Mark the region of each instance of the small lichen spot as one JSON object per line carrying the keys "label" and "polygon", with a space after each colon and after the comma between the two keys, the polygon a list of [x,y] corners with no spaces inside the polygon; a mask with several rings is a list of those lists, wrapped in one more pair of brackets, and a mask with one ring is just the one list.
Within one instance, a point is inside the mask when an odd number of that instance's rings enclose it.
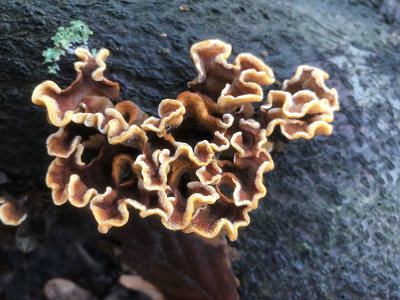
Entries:
{"label": "small lichen spot", "polygon": [[73,52],[71,47],[86,44],[89,38],[93,33],[86,24],[79,20],[75,20],[70,22],[70,27],[59,27],[56,34],[52,39],[54,47],[43,51],[42,55],[44,58],[44,63],[52,63],[54,64],[48,67],[48,72],[51,74],[56,74],[59,68],[57,63],[64,54],[68,53]]}

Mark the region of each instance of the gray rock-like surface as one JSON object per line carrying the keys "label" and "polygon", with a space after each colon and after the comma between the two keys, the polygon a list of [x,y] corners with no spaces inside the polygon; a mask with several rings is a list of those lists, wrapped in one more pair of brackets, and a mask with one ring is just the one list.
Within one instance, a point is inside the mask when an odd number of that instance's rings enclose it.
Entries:
{"label": "gray rock-like surface", "polygon": [[[240,232],[238,241],[232,244],[242,255],[233,265],[241,283],[239,291],[243,299],[343,299],[400,298],[400,186],[399,182],[400,118],[400,4],[399,0],[373,1],[364,0],[220,1],[67,1],[36,1],[4,1],[0,4],[1,56],[0,79],[0,171],[20,189],[30,180],[43,181],[50,158],[46,155],[45,138],[57,129],[47,124],[44,109],[31,104],[30,97],[35,86],[46,79],[54,80],[63,87],[75,77],[71,62],[75,60],[72,56],[64,58],[60,65],[62,71],[57,75],[48,76],[41,52],[52,46],[51,39],[60,25],[68,26],[69,21],[79,19],[88,24],[94,33],[88,42],[91,48],[107,47],[112,52],[108,61],[109,78],[120,83],[122,99],[134,101],[147,112],[155,113],[158,103],[165,98],[174,98],[196,74],[188,52],[192,43],[205,39],[218,38],[233,44],[233,54],[248,52],[258,55],[267,50],[266,63],[271,66],[279,80],[291,77],[299,64],[309,64],[323,68],[332,76],[327,85],[338,88],[342,110],[335,115],[333,135],[326,137],[317,137],[309,141],[299,140],[286,143],[283,152],[273,153],[276,168],[266,175],[268,195],[261,203],[259,209],[251,214],[252,223]],[[189,5],[190,11],[179,11],[179,5]],[[168,37],[159,37],[164,31]]]}

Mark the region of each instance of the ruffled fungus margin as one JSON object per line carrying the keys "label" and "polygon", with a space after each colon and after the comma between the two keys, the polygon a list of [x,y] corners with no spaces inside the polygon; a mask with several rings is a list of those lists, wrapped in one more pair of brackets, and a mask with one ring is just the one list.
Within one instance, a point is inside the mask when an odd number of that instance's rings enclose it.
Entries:
{"label": "ruffled fungus margin", "polygon": [[26,219],[27,215],[25,207],[22,204],[15,201],[11,201],[11,200],[5,197],[0,197],[0,221],[5,225],[13,226],[17,226],[19,225]]}
{"label": "ruffled fungus margin", "polygon": [[77,208],[89,205],[99,226],[99,231],[106,233],[112,226],[123,226],[129,219],[128,205],[134,207],[142,218],[152,215],[159,215],[164,226],[169,229],[196,233],[207,238],[215,237],[222,229],[231,241],[236,239],[239,227],[249,225],[249,212],[257,208],[259,200],[267,194],[262,175],[273,169],[274,165],[269,153],[272,143],[267,139],[279,124],[283,135],[290,139],[302,137],[308,139],[320,134],[331,134],[332,128],[333,112],[339,109],[336,90],[327,88],[324,81],[329,76],[320,69],[301,65],[293,78],[283,83],[282,91],[270,91],[260,113],[255,112],[252,103],[264,100],[262,86],[271,84],[275,81],[273,72],[261,59],[247,53],[237,55],[234,65],[227,62],[232,46],[219,40],[207,40],[193,45],[190,52],[198,73],[198,77],[189,83],[194,92],[184,91],[175,99],[162,100],[158,109],[158,117],[146,115],[133,102],[127,101],[116,103],[119,97],[119,84],[104,78],[105,60],[110,52],[102,48],[94,58],[86,49],[79,48],[74,52],[82,61],[75,63],[77,78],[67,89],[62,90],[53,81],[46,81],[35,88],[32,97],[33,103],[47,107],[49,121],[60,129],[47,139],[48,154],[55,157],[48,170],[46,181],[52,192],[54,203],[60,205],[68,201]]}
{"label": "ruffled fungus margin", "polygon": [[283,81],[282,91],[270,91],[268,95],[267,100],[260,108],[263,113],[264,119],[264,124],[267,129],[267,136],[271,135],[275,128],[278,124],[282,133],[287,139],[296,139],[301,137],[306,139],[310,139],[316,135],[330,135],[332,131],[332,124],[334,112],[339,110],[338,95],[336,89],[329,89],[325,84],[325,80],[329,78],[329,75],[319,68],[304,65],[298,67],[294,76],[289,80]]}

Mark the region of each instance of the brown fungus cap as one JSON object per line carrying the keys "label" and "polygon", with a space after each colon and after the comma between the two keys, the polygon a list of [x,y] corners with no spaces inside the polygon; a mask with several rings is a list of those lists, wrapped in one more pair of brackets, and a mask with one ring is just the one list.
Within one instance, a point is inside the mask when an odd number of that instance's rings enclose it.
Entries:
{"label": "brown fungus cap", "polygon": [[246,103],[259,102],[263,99],[263,92],[261,86],[270,84],[275,81],[273,71],[258,58],[248,53],[239,54],[236,58],[234,64],[227,63],[227,60],[231,53],[232,48],[231,45],[219,40],[208,40],[194,44],[191,48],[190,53],[198,73],[197,78],[189,83],[188,86],[218,102],[219,106],[236,107]]}
{"label": "brown fungus cap", "polygon": [[0,197],[0,220],[4,225],[17,226],[19,225],[26,219],[27,215],[25,207],[20,203],[11,200],[5,197]]}
{"label": "brown fungus cap", "polygon": [[[146,142],[145,134],[138,125],[148,116],[132,102],[126,100],[115,105],[111,102],[119,98],[119,84],[104,78],[103,73],[106,67],[104,60],[108,57],[109,53],[107,49],[101,49],[94,58],[86,49],[79,48],[74,52],[83,61],[75,63],[75,69],[77,73],[77,78],[67,89],[61,90],[53,81],[47,81],[36,87],[33,93],[32,98],[33,103],[46,106],[48,113],[48,118],[53,125],[60,127],[64,127],[72,121],[77,124],[83,124],[88,127],[93,127],[102,133],[107,135],[110,143],[115,144],[124,142],[133,136],[138,136]],[[52,138],[58,138],[62,131],[52,135]],[[66,149],[66,156],[70,151]],[[76,146],[76,139],[74,143]]]}
{"label": "brown fungus cap", "polygon": [[293,94],[299,91],[303,90],[307,90],[312,91],[316,94],[319,99],[327,99],[332,111],[338,111],[339,109],[338,95],[336,89],[332,88],[330,89],[325,85],[325,80],[329,79],[329,75],[324,71],[318,68],[306,65],[300,65],[297,69],[294,76],[290,79],[283,82],[282,90]]}
{"label": "brown fungus cap", "polygon": [[316,135],[330,135],[332,131],[333,112],[339,110],[337,93],[334,88],[330,89],[326,86],[324,80],[330,77],[320,69],[308,66],[299,66],[293,78],[289,80],[285,80],[283,84],[282,91],[270,91],[268,95],[266,103],[260,108],[264,115],[264,119],[268,137],[274,132],[275,127],[279,125],[282,133],[286,138],[291,139],[303,138],[310,139]]}
{"label": "brown fungus cap", "polygon": [[53,125],[60,127],[67,125],[71,120],[74,114],[82,110],[92,113],[101,112],[112,105],[111,102],[119,97],[119,84],[104,78],[103,73],[106,67],[104,60],[108,57],[109,51],[102,48],[94,58],[86,49],[79,48],[74,52],[82,61],[76,62],[74,66],[77,73],[77,78],[67,89],[63,90],[55,83],[51,81],[46,81],[36,87],[32,96],[32,101],[34,104],[46,106],[48,113],[48,118]]}
{"label": "brown fungus cap", "polygon": [[271,91],[261,108],[262,114],[257,113],[251,103],[263,100],[262,86],[274,83],[273,71],[259,59],[250,54],[238,54],[233,65],[226,61],[232,49],[230,45],[218,40],[209,40],[192,45],[191,54],[199,76],[189,84],[195,92],[181,92],[176,99],[162,99],[158,108],[158,116],[149,116],[131,101],[115,102],[119,96],[119,85],[104,78],[105,62],[109,52],[103,48],[94,58],[85,49],[77,49],[76,54],[82,61],[75,64],[77,79],[66,90],[61,90],[55,83],[47,81],[38,86],[33,93],[32,101],[47,108],[50,123],[61,128],[47,139],[48,154],[55,158],[49,167],[45,183],[51,188],[54,202],[57,206],[68,202],[77,207],[89,206],[98,224],[99,232],[106,233],[110,228],[122,226],[129,221],[129,207],[136,209],[142,218],[154,215],[160,216],[161,223],[168,229],[196,233],[207,238],[215,237],[223,230],[231,240],[237,239],[239,227],[249,225],[249,213],[257,208],[259,200],[266,195],[266,188],[263,182],[263,174],[272,170],[275,166],[269,153],[272,143],[267,139],[279,124],[284,135],[290,139],[301,137],[310,138],[318,134],[330,134],[332,129],[333,112],[339,109],[336,90],[325,87],[326,73],[319,69],[301,65],[293,78],[284,82],[282,91]]}

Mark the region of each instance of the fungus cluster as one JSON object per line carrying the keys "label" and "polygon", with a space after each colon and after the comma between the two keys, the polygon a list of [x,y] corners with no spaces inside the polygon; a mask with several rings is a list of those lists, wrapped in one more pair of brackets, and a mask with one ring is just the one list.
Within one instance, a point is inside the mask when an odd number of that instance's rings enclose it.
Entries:
{"label": "fungus cluster", "polygon": [[62,90],[53,81],[47,81],[37,86],[33,93],[32,102],[47,107],[49,121],[60,129],[49,137],[47,143],[48,153],[55,158],[49,167],[46,179],[47,185],[51,188],[54,204],[61,205],[68,201],[77,208],[89,205],[98,224],[99,231],[105,233],[113,226],[123,226],[129,219],[128,205],[140,211],[140,216],[159,215],[164,226],[169,229],[195,233],[210,239],[223,230],[232,241],[237,238],[238,228],[249,224],[249,212],[257,208],[259,199],[265,196],[266,189],[263,183],[263,174],[273,169],[274,165],[269,152],[273,145],[268,139],[278,126],[283,135],[289,139],[304,138],[309,139],[316,135],[329,135],[332,129],[333,112],[339,109],[336,90],[327,88],[324,81],[329,76],[320,69],[308,66],[300,66],[292,79],[284,81],[282,91],[271,90],[259,111],[255,111],[253,104],[264,100],[262,87],[275,82],[273,72],[263,61],[248,53],[239,54],[232,65],[227,60],[231,52],[231,45],[218,40],[208,40],[192,45],[191,55],[198,73],[198,77],[189,83],[191,90],[183,92],[174,99],[162,100],[158,108],[158,116],[149,116],[131,101],[119,101],[119,84],[104,78],[105,60],[110,52],[102,48],[94,58],[86,49],[78,48],[75,53],[82,61],[74,63],[78,78],[66,89]]}

